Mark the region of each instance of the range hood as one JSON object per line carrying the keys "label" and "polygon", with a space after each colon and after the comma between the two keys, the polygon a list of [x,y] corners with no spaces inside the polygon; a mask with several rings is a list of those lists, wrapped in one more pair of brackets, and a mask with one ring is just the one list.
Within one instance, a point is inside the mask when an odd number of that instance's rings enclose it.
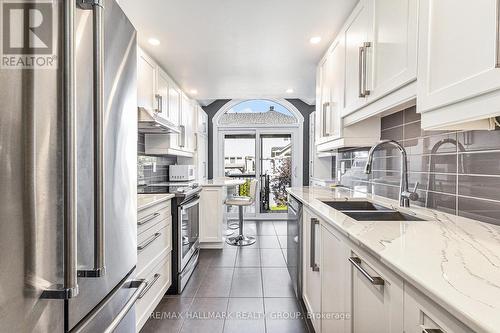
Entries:
{"label": "range hood", "polygon": [[176,126],[165,119],[159,116],[153,111],[147,109],[143,107],[138,107],[138,129],[139,133],[154,134],[176,134],[180,133],[180,129]]}

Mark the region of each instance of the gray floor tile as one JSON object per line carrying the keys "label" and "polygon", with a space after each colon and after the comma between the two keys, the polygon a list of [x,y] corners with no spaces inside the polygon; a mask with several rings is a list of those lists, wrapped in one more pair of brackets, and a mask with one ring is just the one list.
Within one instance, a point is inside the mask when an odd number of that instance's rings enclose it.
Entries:
{"label": "gray floor tile", "polygon": [[286,264],[281,249],[277,248],[278,249],[260,249],[261,255],[261,263],[262,267],[286,267]]}
{"label": "gray floor tile", "polygon": [[[193,302],[194,298],[163,298],[154,311],[153,315],[146,323],[141,330],[141,333],[172,332],[178,332],[181,328],[183,321],[182,315],[185,315],[188,311]],[[176,316],[179,312],[182,316]]]}
{"label": "gray floor tile", "polygon": [[260,268],[240,267],[234,269],[234,272],[231,286],[230,297],[262,297],[263,295],[262,287],[261,270]]}
{"label": "gray floor tile", "polygon": [[[278,333],[307,333],[304,321],[300,316],[294,317],[299,312],[299,308],[295,299],[296,298],[264,298],[264,304],[266,315],[266,324],[267,332]],[[286,317],[286,319],[280,319]]]}
{"label": "gray floor tile", "polygon": [[256,226],[258,236],[259,235],[276,235],[276,231],[275,231],[273,222],[271,221],[257,221]]}
{"label": "gray floor tile", "polygon": [[[195,298],[189,312],[191,317],[184,320],[181,331],[183,333],[197,333],[201,332],[214,333],[222,333],[224,326],[224,314],[227,310],[228,298]],[[208,316],[214,313],[220,315],[220,319]]]}
{"label": "gray floor tile", "polygon": [[230,298],[228,308],[228,317],[225,322],[224,333],[265,333],[265,324],[264,315],[263,298]]}
{"label": "gray floor tile", "polygon": [[209,268],[209,265],[204,265],[199,263],[190,278],[182,293],[179,295],[167,295],[167,297],[181,298],[188,297],[194,297],[196,294]]}
{"label": "gray floor tile", "polygon": [[280,247],[279,240],[278,242],[278,237],[274,235],[261,235],[263,236],[258,236],[259,242],[259,248],[264,249],[268,248],[275,249],[279,249]]}
{"label": "gray floor tile", "polygon": [[260,250],[257,248],[240,247],[237,253],[235,266],[238,267],[260,267],[261,263],[260,258]]}
{"label": "gray floor tile", "polygon": [[286,236],[287,234],[287,222],[285,221],[274,221],[273,223],[275,228],[276,234],[280,236]]}
{"label": "gray floor tile", "polygon": [[262,270],[263,286],[264,297],[294,297],[294,293],[292,284],[287,268],[264,268],[263,266]]}
{"label": "gray floor tile", "polygon": [[234,267],[236,257],[237,249],[236,247],[232,248],[228,248],[219,250],[212,250],[210,251],[214,251],[213,258],[210,264],[211,267]]}
{"label": "gray floor tile", "polygon": [[197,292],[195,297],[229,297],[233,272],[233,268],[210,267],[208,271],[204,277]]}
{"label": "gray floor tile", "polygon": [[280,246],[282,249],[286,249],[287,247],[287,236],[279,235],[278,237],[277,235],[279,242]]}

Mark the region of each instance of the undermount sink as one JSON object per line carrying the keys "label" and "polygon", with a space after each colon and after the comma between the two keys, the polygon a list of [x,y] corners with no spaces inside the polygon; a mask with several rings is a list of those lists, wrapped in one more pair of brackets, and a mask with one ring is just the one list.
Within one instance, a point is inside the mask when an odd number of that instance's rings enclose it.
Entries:
{"label": "undermount sink", "polygon": [[392,209],[376,204],[369,201],[321,201],[334,209],[341,211],[386,211]]}
{"label": "undermount sink", "polygon": [[398,211],[341,211],[346,215],[352,218],[357,221],[422,221],[424,220],[409,214],[402,213]]}

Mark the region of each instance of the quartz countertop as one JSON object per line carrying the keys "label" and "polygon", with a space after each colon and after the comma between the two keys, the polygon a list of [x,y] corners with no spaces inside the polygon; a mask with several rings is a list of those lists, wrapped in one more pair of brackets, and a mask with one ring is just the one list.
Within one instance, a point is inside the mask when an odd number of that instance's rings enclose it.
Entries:
{"label": "quartz countertop", "polygon": [[229,187],[241,185],[245,183],[245,179],[235,179],[215,178],[217,179],[206,180],[208,181],[203,181],[199,183],[202,187],[221,187],[225,186]]}
{"label": "quartz countertop", "polygon": [[137,205],[138,211],[140,211],[150,207],[160,202],[169,200],[173,198],[175,196],[172,194],[166,194],[168,193],[160,194],[149,194],[145,193],[147,194],[138,194],[137,197]]}
{"label": "quartz countertop", "polygon": [[[329,189],[310,187],[287,188],[287,192],[300,201],[355,244],[359,245],[423,293],[431,298],[472,329],[478,332],[500,332],[500,226],[480,222],[466,218],[419,207],[399,208],[397,201],[354,191],[344,188]],[[429,221],[413,221],[401,222],[395,221],[375,222],[357,221],[330,207],[320,201],[321,199],[338,200],[366,200],[392,207],[406,213],[412,214]]]}

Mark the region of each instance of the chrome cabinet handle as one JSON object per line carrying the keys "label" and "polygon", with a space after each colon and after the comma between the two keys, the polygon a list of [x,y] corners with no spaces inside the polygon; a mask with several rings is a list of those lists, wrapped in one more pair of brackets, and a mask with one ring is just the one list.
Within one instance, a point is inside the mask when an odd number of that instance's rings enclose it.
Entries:
{"label": "chrome cabinet handle", "polygon": [[138,299],[140,299],[151,289],[153,285],[157,282],[161,275],[159,273],[155,273],[153,278],[151,282],[146,281],[146,286],[142,293],[139,295]]}
{"label": "chrome cabinet handle", "polygon": [[150,215],[149,215],[142,219],[137,222],[137,225],[141,226],[151,221],[162,214],[159,213],[157,212]]}
{"label": "chrome cabinet handle", "polygon": [[157,104],[156,112],[158,113],[162,113],[162,96],[159,94],[155,94],[155,97]]}
{"label": "chrome cabinet handle", "polygon": [[315,218],[311,218],[311,229],[310,250],[310,266],[313,271],[319,271],[319,267],[316,263],[315,242],[316,244],[316,225],[319,225],[319,220]]}
{"label": "chrome cabinet handle", "polygon": [[330,135],[327,129],[327,110],[330,105],[330,103],[328,102],[326,102],[324,103],[323,104],[322,110],[323,114],[323,136],[326,137]]}
{"label": "chrome cabinet handle", "polygon": [[93,268],[89,270],[78,270],[78,276],[94,278],[104,276],[105,272],[105,252],[104,201],[105,192],[104,187],[104,48],[103,7],[102,0],[77,0],[77,5],[80,9],[87,10],[92,10],[93,16],[93,103],[94,125],[94,194],[94,261]]}
{"label": "chrome cabinet handle", "polygon": [[142,251],[152,244],[156,239],[161,236],[161,233],[157,232],[149,238],[147,239],[141,244],[137,246],[137,249],[139,252]]}
{"label": "chrome cabinet handle", "polygon": [[369,42],[365,42],[363,45],[363,75],[362,73],[363,81],[363,97],[370,95],[370,90],[367,89],[367,48],[371,47],[371,43]]}
{"label": "chrome cabinet handle", "polygon": [[385,281],[380,277],[372,277],[361,265],[361,259],[357,257],[350,257],[348,260],[350,261],[352,265],[358,269],[370,282],[371,284],[376,285],[384,285]]}
{"label": "chrome cabinet handle", "polygon": [[422,331],[422,333],[445,333],[440,329],[434,329],[428,328],[424,328]]}
{"label": "chrome cabinet handle", "polygon": [[359,98],[361,98],[365,97],[363,87],[363,61],[364,55],[365,50],[363,46],[360,46],[358,50],[358,94]]}

